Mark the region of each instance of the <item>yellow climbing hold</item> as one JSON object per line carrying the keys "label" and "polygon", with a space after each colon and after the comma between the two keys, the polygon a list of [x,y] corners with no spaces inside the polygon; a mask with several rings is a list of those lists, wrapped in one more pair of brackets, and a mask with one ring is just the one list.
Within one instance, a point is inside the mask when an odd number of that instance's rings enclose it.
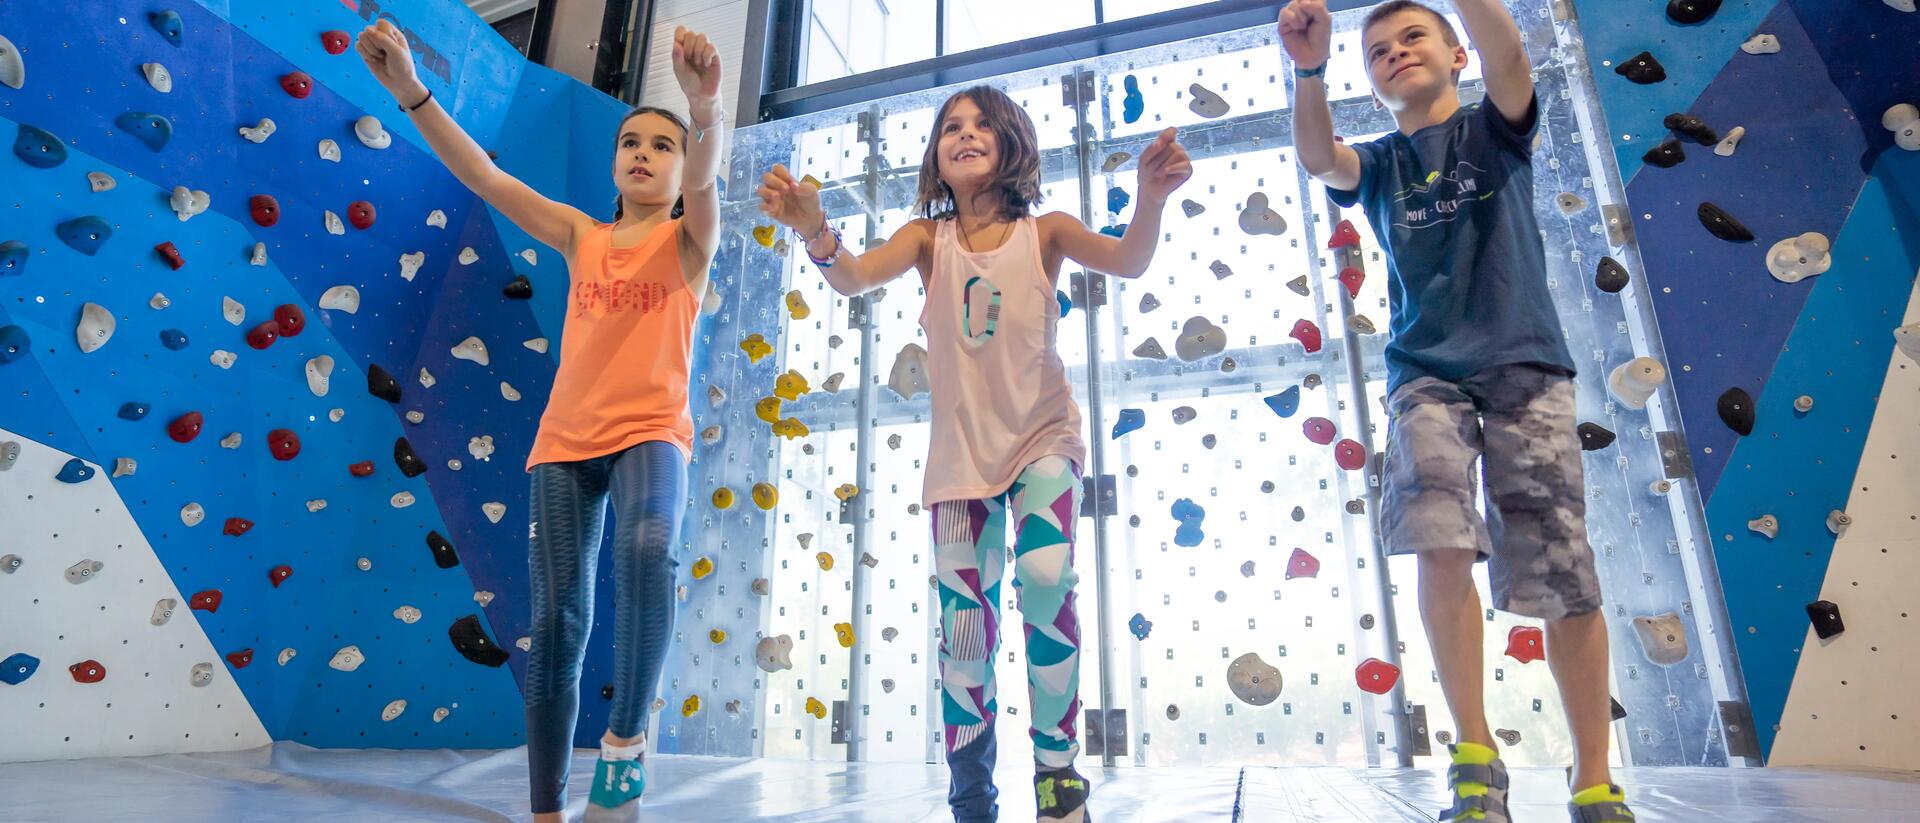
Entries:
{"label": "yellow climbing hold", "polygon": [[817,190],[822,189],[822,183],[810,173],[803,176],[800,182],[810,186]]}
{"label": "yellow climbing hold", "polygon": [[817,719],[824,719],[826,716],[826,707],[817,698],[809,697],[806,702],[805,707],[808,714],[812,715]]}
{"label": "yellow climbing hold", "polygon": [[771,510],[778,504],[778,490],[772,484],[765,482],[758,482],[753,487],[751,495],[756,506],[763,510]]}
{"label": "yellow climbing hold", "polygon": [[771,428],[772,433],[790,440],[807,436],[810,431],[805,425],[795,418],[787,418],[773,424]]}
{"label": "yellow climbing hold", "polygon": [[740,344],[740,348],[748,355],[750,362],[755,363],[766,356],[772,353],[773,349],[758,332],[746,336]]}
{"label": "yellow climbing hold", "polygon": [[693,564],[691,569],[693,577],[697,580],[702,579],[712,573],[714,569],[714,564],[708,557],[700,557]]}
{"label": "yellow climbing hold", "polygon": [[717,645],[724,643],[727,637],[727,632],[721,629],[711,629],[708,636],[711,642]]}
{"label": "yellow climbing hold", "polygon": [[801,292],[797,289],[786,293],[785,302],[792,320],[806,320],[810,315],[811,311]]}
{"label": "yellow climbing hold", "polygon": [[837,623],[833,626],[839,643],[844,648],[851,648],[855,642],[855,635],[851,623]]}
{"label": "yellow climbing hold", "polygon": [[690,717],[698,712],[701,707],[701,702],[698,695],[691,695],[686,698],[681,707],[681,713],[684,718]]}
{"label": "yellow climbing hold", "polygon": [[772,424],[780,422],[781,398],[774,396],[770,396],[759,399],[754,406],[756,417],[766,423]]}
{"label": "yellow climbing hold", "polygon": [[821,570],[831,570],[834,564],[834,560],[830,553],[823,551],[816,554],[816,560]]}
{"label": "yellow climbing hold", "polygon": [[771,248],[774,243],[776,228],[773,224],[772,225],[756,226],[752,229],[752,235],[755,241],[764,247]]}
{"label": "yellow climbing hold", "polygon": [[778,377],[775,386],[774,395],[788,401],[797,401],[799,396],[807,394],[811,391],[809,383],[804,376],[795,370],[791,370]]}
{"label": "yellow climbing hold", "polygon": [[715,508],[721,510],[727,510],[734,504],[734,494],[730,488],[722,487],[712,492],[712,503]]}
{"label": "yellow climbing hold", "polygon": [[859,493],[858,487],[853,484],[849,483],[841,485],[835,489],[834,494],[836,498],[843,502],[848,501]]}

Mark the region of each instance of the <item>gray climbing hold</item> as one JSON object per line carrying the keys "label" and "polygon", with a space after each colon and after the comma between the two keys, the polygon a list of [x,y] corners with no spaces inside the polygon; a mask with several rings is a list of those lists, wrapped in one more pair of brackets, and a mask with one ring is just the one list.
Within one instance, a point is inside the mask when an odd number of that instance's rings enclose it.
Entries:
{"label": "gray climbing hold", "polygon": [[25,562],[18,555],[12,554],[8,554],[0,557],[0,573],[8,574],[12,574]]}
{"label": "gray climbing hold", "polygon": [[1286,283],[1286,287],[1290,290],[1301,296],[1310,296],[1310,289],[1308,280],[1305,275],[1300,275]]}
{"label": "gray climbing hold", "polygon": [[[1916,362],[1920,362],[1920,321],[1895,329],[1893,333],[1895,337],[1896,347]],[[4,362],[4,353],[0,351],[0,362]]]}
{"label": "gray climbing hold", "polygon": [[1632,622],[1638,641],[1646,658],[1657,665],[1670,666],[1684,661],[1689,655],[1689,644],[1681,618],[1673,611],[1661,615],[1636,617]]}
{"label": "gray climbing hold", "polygon": [[1556,195],[1555,201],[1557,206],[1563,215],[1571,216],[1587,208],[1587,202],[1577,194],[1570,192],[1563,192]]}
{"label": "gray climbing hold", "polygon": [[1215,260],[1208,266],[1211,273],[1219,280],[1225,279],[1233,274],[1233,270],[1221,260]]}
{"label": "gray climbing hold", "polygon": [[1211,119],[1223,116],[1230,110],[1230,106],[1223,97],[1197,83],[1190,84],[1189,91],[1192,98],[1189,103],[1189,109],[1202,117]]}
{"label": "gray climbing hold", "polygon": [[790,659],[793,641],[790,635],[782,634],[777,636],[765,637],[758,641],[755,654],[756,665],[765,672],[772,673],[793,668]]}
{"label": "gray climbing hold", "polygon": [[1224,329],[1199,316],[1192,316],[1185,323],[1180,336],[1176,341],[1176,353],[1182,361],[1192,362],[1216,354],[1224,350],[1226,341]]}
{"label": "gray climbing hold", "polygon": [[277,129],[277,124],[270,118],[262,117],[256,126],[250,127],[240,127],[238,131],[241,136],[250,142],[257,144],[264,143]]}
{"label": "gray climbing hold", "polygon": [[117,184],[114,178],[102,172],[93,171],[86,174],[92,192],[97,193],[113,190]]}
{"label": "gray climbing hold", "polygon": [[104,568],[104,562],[88,559],[84,559],[65,569],[64,575],[68,582],[76,585],[88,582]]}
{"label": "gray climbing hold", "polygon": [[0,443],[0,473],[12,469],[21,454],[22,448],[20,442],[8,440]]}
{"label": "gray climbing hold", "polygon": [[1831,511],[1826,519],[1826,525],[1829,531],[1837,537],[1843,537],[1847,529],[1852,524],[1852,518],[1845,511],[1835,509]]}
{"label": "gray climbing hold", "polygon": [[110,340],[117,326],[117,320],[110,311],[97,304],[89,302],[83,305],[81,315],[76,327],[76,338],[82,353],[91,353],[98,350]]}
{"label": "gray climbing hold", "polygon": [[1186,217],[1192,218],[1204,213],[1206,209],[1204,205],[1190,199],[1183,199],[1181,206],[1182,210]]}
{"label": "gray climbing hold", "polygon": [[267,249],[264,243],[256,242],[253,247],[249,259],[250,265],[257,266],[264,266],[268,263]]}
{"label": "gray climbing hold", "polygon": [[1157,360],[1165,360],[1167,356],[1160,343],[1154,337],[1150,337],[1131,351],[1134,357]]}
{"label": "gray climbing hold", "polygon": [[1270,208],[1267,196],[1262,192],[1255,192],[1249,196],[1245,209],[1240,212],[1238,220],[1239,226],[1243,232],[1253,235],[1281,235],[1286,231],[1287,225],[1279,213]]}
{"label": "gray climbing hold", "polygon": [[1377,329],[1371,320],[1363,314],[1356,314],[1347,318],[1348,328],[1359,335],[1369,335],[1377,333]]}
{"label": "gray climbing hold", "polygon": [[1110,154],[1106,157],[1102,165],[1102,173],[1111,173],[1117,170],[1127,162],[1133,158],[1130,152],[1118,151]]}
{"label": "gray climbing hold", "polygon": [[1248,652],[1236,658],[1229,664],[1227,679],[1230,691],[1240,700],[1254,706],[1268,705],[1277,699],[1282,689],[1282,679],[1280,671],[1275,667],[1266,663],[1254,652]]}
{"label": "gray climbing hold", "polygon": [[163,94],[170,93],[173,87],[173,79],[171,73],[164,65],[157,62],[142,63],[141,70],[146,80],[155,90]]}
{"label": "gray climbing hold", "polygon": [[192,687],[204,687],[212,683],[214,676],[214,672],[212,664],[208,662],[196,663],[190,670],[189,682]]}
{"label": "gray climbing hold", "polygon": [[1183,425],[1197,418],[1197,412],[1193,407],[1184,405],[1175,408],[1171,412],[1172,419],[1176,425]]}
{"label": "gray climbing hold", "polygon": [[1139,311],[1144,314],[1152,312],[1161,306],[1160,301],[1150,292],[1143,295],[1139,303]]}
{"label": "gray climbing hold", "polygon": [[0,35],[0,84],[17,90],[23,87],[25,79],[24,60],[17,47],[6,37]]}
{"label": "gray climbing hold", "polygon": [[392,138],[377,118],[371,115],[364,115],[356,121],[354,128],[355,135],[363,144],[372,149],[381,150],[388,148],[391,144]]}
{"label": "gray climbing hold", "polygon": [[152,610],[150,617],[150,624],[154,626],[161,626],[169,622],[178,603],[176,599],[168,597],[159,599]]}
{"label": "gray climbing hold", "polygon": [[1780,524],[1777,518],[1772,515],[1767,514],[1748,522],[1747,526],[1750,530],[1771,540],[1778,537],[1780,529]]}
{"label": "gray climbing hold", "polygon": [[126,476],[133,476],[137,470],[137,463],[133,458],[127,457],[116,457],[114,468],[111,474],[111,478],[118,478]]}
{"label": "gray climbing hold", "polygon": [[927,373],[927,353],[925,349],[913,343],[908,343],[900,351],[891,369],[887,385],[900,397],[905,400],[912,400],[919,392],[931,391]]}

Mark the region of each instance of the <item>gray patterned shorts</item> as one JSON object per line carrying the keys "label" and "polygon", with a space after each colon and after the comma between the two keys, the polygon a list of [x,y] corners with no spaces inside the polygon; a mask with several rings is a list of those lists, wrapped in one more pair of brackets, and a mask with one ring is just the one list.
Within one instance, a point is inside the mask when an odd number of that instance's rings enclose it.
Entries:
{"label": "gray patterned shorts", "polygon": [[[1575,422],[1575,388],[1569,377],[1533,364],[1490,367],[1455,383],[1424,376],[1401,386],[1387,401],[1391,418],[1383,480],[1382,525],[1388,554],[1474,549],[1488,564],[1495,608],[1521,615],[1549,620],[1597,611],[1602,600],[1584,520],[1582,452]],[[1484,518],[1476,508],[1476,457],[1487,502]]]}

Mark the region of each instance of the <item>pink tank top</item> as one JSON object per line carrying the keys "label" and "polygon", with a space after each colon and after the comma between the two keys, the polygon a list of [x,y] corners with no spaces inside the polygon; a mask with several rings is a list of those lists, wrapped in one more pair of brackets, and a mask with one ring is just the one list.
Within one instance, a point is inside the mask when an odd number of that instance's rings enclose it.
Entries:
{"label": "pink tank top", "polygon": [[1044,457],[1058,455],[1083,467],[1086,449],[1080,435],[1081,416],[1056,345],[1059,302],[1043,264],[1035,218],[1021,218],[998,249],[973,253],[961,248],[955,220],[938,220],[928,290],[920,321],[928,340],[927,368],[931,390],[931,436],[922,503],[989,498],[1007,490],[1027,466]]}

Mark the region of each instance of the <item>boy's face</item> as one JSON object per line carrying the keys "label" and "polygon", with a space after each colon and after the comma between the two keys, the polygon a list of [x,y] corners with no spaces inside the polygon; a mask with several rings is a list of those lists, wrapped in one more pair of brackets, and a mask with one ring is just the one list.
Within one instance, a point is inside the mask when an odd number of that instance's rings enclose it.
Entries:
{"label": "boy's face", "polygon": [[1395,111],[1438,98],[1441,93],[1456,88],[1455,75],[1468,64],[1465,46],[1447,44],[1444,31],[1433,14],[1408,9],[1379,20],[1363,33],[1363,45],[1367,69],[1376,97],[1390,109]]}

